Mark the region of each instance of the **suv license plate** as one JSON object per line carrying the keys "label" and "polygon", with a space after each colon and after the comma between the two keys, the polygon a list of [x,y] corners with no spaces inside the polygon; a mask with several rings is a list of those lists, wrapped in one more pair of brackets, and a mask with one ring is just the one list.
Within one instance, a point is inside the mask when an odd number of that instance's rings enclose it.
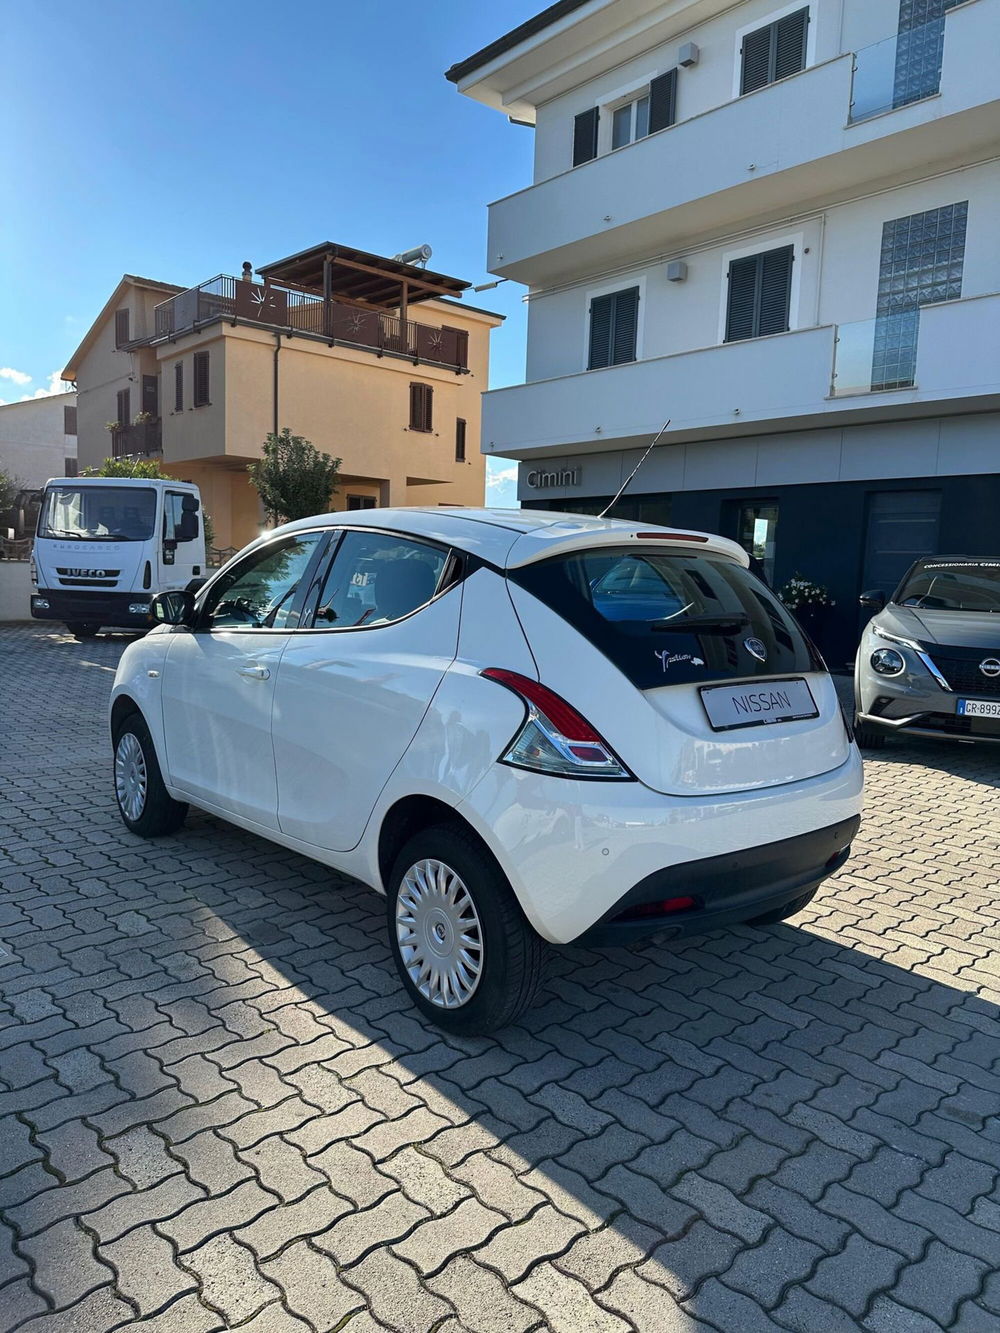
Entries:
{"label": "suv license plate", "polygon": [[1000,719],[1000,701],[979,701],[958,699],[956,710],[958,716],[980,717]]}
{"label": "suv license plate", "polygon": [[807,682],[803,678],[744,683],[740,685],[701,687],[700,694],[712,730],[720,731],[799,720],[817,717],[819,713]]}

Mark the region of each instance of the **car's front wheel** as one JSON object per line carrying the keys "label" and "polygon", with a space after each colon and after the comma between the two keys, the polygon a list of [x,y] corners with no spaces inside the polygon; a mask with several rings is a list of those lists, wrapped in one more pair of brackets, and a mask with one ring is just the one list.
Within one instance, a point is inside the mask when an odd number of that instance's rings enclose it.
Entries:
{"label": "car's front wheel", "polygon": [[173,799],[166,790],[149,730],[140,713],[132,712],[119,722],[114,735],[114,771],[115,793],[121,818],[130,831],[142,837],[149,838],[174,832],[183,824],[189,806]]}
{"label": "car's front wheel", "polygon": [[543,977],[546,946],[525,918],[509,884],[498,865],[472,834],[458,826],[441,825],[412,836],[397,856],[388,885],[388,927],[391,949],[402,981],[417,1007],[441,1029],[463,1035],[482,1035],[509,1024],[532,1004]]}

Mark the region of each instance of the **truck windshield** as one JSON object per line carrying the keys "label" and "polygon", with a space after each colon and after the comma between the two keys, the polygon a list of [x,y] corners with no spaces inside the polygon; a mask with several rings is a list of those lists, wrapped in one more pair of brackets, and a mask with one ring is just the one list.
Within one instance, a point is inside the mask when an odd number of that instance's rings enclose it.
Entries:
{"label": "truck windshield", "polygon": [[787,611],[762,582],[734,561],[716,555],[604,547],[554,558],[511,571],[508,577],[559,614],[615,664],[640,689],[758,675],[775,675],[822,670],[822,664]]}
{"label": "truck windshield", "polygon": [[1000,559],[932,560],[919,563],[910,573],[894,598],[898,604],[916,609],[1000,613]]}
{"label": "truck windshield", "polygon": [[147,541],[154,533],[156,510],[156,491],[148,487],[110,487],[62,485],[48,488],[45,493],[37,530],[37,537],[93,541]]}

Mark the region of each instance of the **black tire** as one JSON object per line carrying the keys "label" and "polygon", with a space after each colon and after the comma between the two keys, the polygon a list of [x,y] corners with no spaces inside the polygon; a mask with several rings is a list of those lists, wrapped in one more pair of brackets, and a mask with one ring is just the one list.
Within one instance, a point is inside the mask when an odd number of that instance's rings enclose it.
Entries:
{"label": "black tire", "polygon": [[855,738],[860,748],[873,750],[885,748],[887,737],[885,733],[855,718],[854,726]]}
{"label": "black tire", "polygon": [[77,622],[73,622],[66,625],[67,630],[79,641],[89,639],[96,636],[101,627],[97,624]]}
{"label": "black tire", "polygon": [[[145,839],[173,833],[182,826],[187,814],[188,806],[173,799],[166,791],[150,733],[141,713],[131,712],[116,725],[113,738],[114,746],[113,778],[117,803],[122,820],[130,831]],[[126,769],[129,762],[128,750],[135,754],[133,742],[137,743],[140,752],[144,777],[144,794],[140,806],[129,811],[124,807],[119,774],[119,760]]]}
{"label": "black tire", "polygon": [[748,920],[747,924],[755,926],[761,926],[778,923],[795,915],[806,907],[816,895],[819,885],[806,893],[777,908],[759,915]]}
{"label": "black tire", "polygon": [[[410,838],[396,857],[387,888],[387,924],[391,951],[403,984],[417,1008],[442,1030],[466,1036],[484,1035],[511,1023],[531,1005],[543,980],[547,947],[527,921],[501,868],[473,834],[461,826],[444,824],[424,830]],[[478,917],[480,973],[467,999],[451,1008],[419,991],[406,966],[397,929],[397,905],[406,874],[422,861],[437,861],[460,879]],[[430,937],[426,932],[420,939],[429,945]]]}

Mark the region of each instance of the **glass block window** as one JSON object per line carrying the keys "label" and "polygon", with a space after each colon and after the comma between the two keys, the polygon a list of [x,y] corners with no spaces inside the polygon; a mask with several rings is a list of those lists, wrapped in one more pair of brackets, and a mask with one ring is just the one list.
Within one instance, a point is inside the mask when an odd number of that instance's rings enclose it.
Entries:
{"label": "glass block window", "polygon": [[872,376],[872,389],[888,389],[911,386],[914,381],[920,306],[961,298],[968,205],[966,201],[884,222],[883,226]]}
{"label": "glass block window", "polygon": [[899,107],[934,94],[939,90],[942,66],[945,13],[963,0],[900,0],[892,107]]}

